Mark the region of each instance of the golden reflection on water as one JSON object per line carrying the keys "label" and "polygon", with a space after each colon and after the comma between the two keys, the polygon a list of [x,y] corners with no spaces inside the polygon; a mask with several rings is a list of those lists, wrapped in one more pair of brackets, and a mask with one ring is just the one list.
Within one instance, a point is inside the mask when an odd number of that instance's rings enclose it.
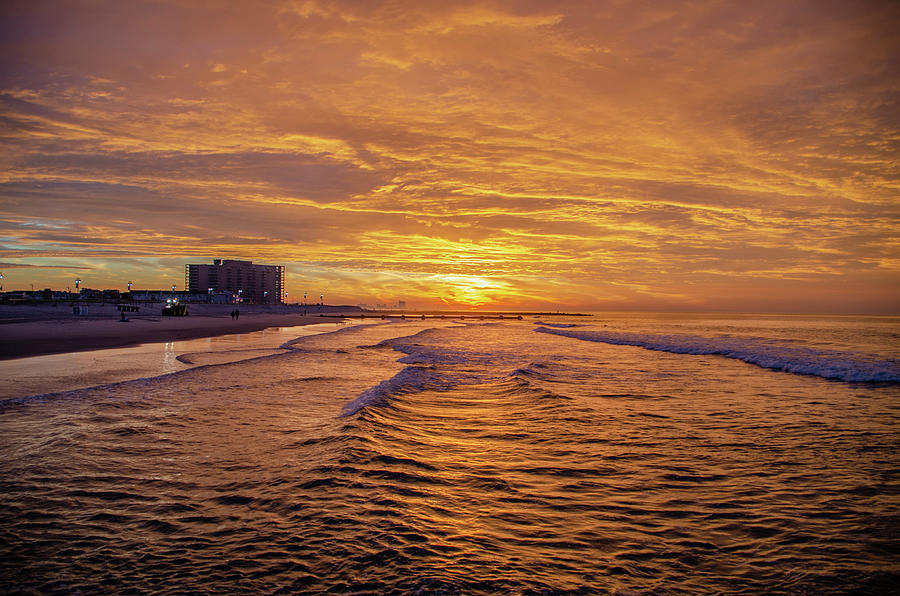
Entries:
{"label": "golden reflection on water", "polygon": [[[888,586],[879,573],[890,568],[895,492],[887,482],[896,445],[897,387],[842,383],[772,371],[727,358],[678,354],[537,334],[525,323],[472,326],[452,324],[408,338],[421,328],[408,322],[313,337],[285,357],[249,359],[134,384],[123,384],[4,413],[0,465],[8,508],[0,508],[2,526],[28,554],[10,573],[31,588],[35,577],[57,578],[61,570],[99,592],[99,581],[161,591],[334,592],[448,593],[604,593],[658,590],[691,593],[827,593],[830,588]],[[392,386],[389,397],[342,417],[343,404],[411,367],[421,369],[404,385]],[[56,549],[57,559],[41,557],[47,544]],[[797,575],[798,567],[815,569],[817,574]],[[396,362],[407,353],[414,364]]]}

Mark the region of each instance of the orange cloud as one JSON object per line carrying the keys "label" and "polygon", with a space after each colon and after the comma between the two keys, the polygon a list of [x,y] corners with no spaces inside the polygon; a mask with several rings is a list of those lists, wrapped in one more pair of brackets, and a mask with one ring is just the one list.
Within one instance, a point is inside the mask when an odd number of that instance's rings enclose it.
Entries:
{"label": "orange cloud", "polygon": [[95,2],[77,9],[65,3],[7,3],[3,9],[0,178],[0,259],[19,265],[40,285],[65,285],[69,272],[37,266],[91,267],[94,286],[120,286],[122,279],[140,277],[142,285],[167,287],[186,262],[227,256],[287,264],[291,294],[310,288],[347,303],[405,300],[412,305],[543,306],[895,311],[900,301],[900,256],[898,252],[897,90],[900,11],[895,4],[740,3],[499,2],[319,2],[308,0],[263,5]]}

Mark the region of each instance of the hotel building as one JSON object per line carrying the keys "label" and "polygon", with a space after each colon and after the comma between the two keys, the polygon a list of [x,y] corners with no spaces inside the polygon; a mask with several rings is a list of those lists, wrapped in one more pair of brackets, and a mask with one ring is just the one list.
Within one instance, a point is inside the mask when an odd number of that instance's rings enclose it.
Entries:
{"label": "hotel building", "polygon": [[185,269],[185,288],[191,292],[231,292],[239,296],[240,300],[261,304],[279,304],[283,303],[284,277],[284,266],[264,265],[254,264],[250,261],[215,259],[212,265],[204,264],[186,264]]}

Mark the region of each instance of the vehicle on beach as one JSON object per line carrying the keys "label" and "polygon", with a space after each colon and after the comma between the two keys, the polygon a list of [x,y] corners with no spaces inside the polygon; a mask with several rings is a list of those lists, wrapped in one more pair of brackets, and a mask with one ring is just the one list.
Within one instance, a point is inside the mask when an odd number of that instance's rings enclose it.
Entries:
{"label": "vehicle on beach", "polygon": [[176,300],[169,299],[171,300],[167,300],[167,304],[162,311],[162,316],[188,316],[187,305],[179,302]]}

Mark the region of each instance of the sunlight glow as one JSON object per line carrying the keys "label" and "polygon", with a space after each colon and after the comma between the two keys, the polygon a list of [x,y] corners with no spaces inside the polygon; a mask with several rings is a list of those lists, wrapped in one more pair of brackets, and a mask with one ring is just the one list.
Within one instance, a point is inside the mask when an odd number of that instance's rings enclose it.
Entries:
{"label": "sunlight glow", "polygon": [[[323,287],[330,299],[350,304],[399,300],[420,306],[711,309],[895,312],[900,302],[896,153],[900,40],[891,24],[899,17],[889,4],[818,3],[808,0],[771,10],[740,3],[669,4],[585,3],[382,3],[277,0],[261,6],[166,2],[123,11],[101,2],[77,9],[53,0],[14,9],[21,32],[3,45],[10,71],[0,90],[6,125],[0,157],[0,265],[16,274],[4,287],[63,286],[79,268],[94,268],[96,286],[115,287],[130,278],[140,287],[161,287],[187,263],[216,258],[241,258],[287,266],[288,292],[299,296],[306,286]],[[84,37],[98,28],[118,35]]]}

